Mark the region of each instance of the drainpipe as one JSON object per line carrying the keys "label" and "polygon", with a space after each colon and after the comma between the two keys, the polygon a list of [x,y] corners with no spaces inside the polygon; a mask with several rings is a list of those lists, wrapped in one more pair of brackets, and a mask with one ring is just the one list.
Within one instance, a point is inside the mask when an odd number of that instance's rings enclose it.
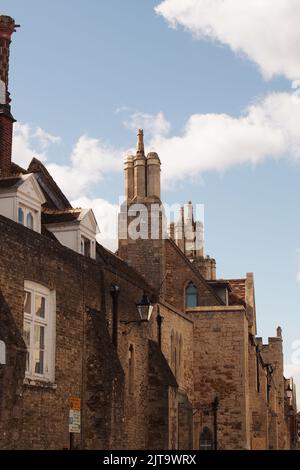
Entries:
{"label": "drainpipe", "polygon": [[110,291],[112,299],[112,341],[117,351],[118,345],[118,322],[119,324],[118,317],[118,302],[119,298],[120,290],[119,286],[112,284],[111,287]]}

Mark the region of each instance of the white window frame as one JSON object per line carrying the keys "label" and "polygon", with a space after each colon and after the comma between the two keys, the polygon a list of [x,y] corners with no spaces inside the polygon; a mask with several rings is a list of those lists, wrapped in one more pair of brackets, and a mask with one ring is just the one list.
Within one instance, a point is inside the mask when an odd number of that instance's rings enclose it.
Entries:
{"label": "white window frame", "polygon": [[[36,210],[25,205],[21,203],[19,203],[18,206],[18,215],[19,213],[19,209],[22,209],[23,212],[24,222],[22,225],[26,227],[35,231],[37,231],[37,217],[38,215]],[[31,214],[33,218],[33,225],[32,227],[28,227],[27,222],[27,218],[29,214]],[[19,221],[19,216],[18,219],[18,223],[22,224]]]}
{"label": "white window frame", "polygon": [[[92,239],[81,232],[80,233],[80,253],[84,256],[91,258],[91,259],[95,259],[96,255],[96,251],[95,247],[96,247],[94,238]],[[87,241],[89,244],[89,254],[85,253],[85,245]]]}
{"label": "white window frame", "polygon": [[[39,284],[29,281],[25,281],[24,286],[24,301],[25,299],[25,292],[29,292],[31,295],[31,314],[25,313],[25,308],[23,315],[23,326],[25,322],[30,323],[30,336],[29,359],[29,370],[26,369],[25,378],[35,380],[54,382],[55,376],[55,344],[56,340],[55,336],[56,316],[56,296],[55,291],[51,291],[47,288]],[[41,374],[33,371],[34,331],[34,325],[45,326],[44,351],[44,372]],[[45,320],[35,315],[35,295],[37,294],[45,298]]]}

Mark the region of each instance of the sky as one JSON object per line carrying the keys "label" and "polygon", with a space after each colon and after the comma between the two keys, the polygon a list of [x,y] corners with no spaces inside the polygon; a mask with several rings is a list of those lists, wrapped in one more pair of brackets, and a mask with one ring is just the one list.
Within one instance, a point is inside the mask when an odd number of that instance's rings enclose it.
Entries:
{"label": "sky", "polygon": [[300,391],[300,222],[298,207],[300,196],[300,2],[296,0],[185,0],[88,0],[0,0],[0,13],[12,16],[21,27],[14,36],[11,51],[10,85],[13,112],[16,119],[13,155],[15,162],[26,165],[34,155],[42,160],[74,205],[92,206],[99,221],[103,244],[113,249],[115,243],[107,233],[109,227],[115,226],[117,205],[123,193],[123,157],[135,147],[137,127],[144,127],[147,151],[157,150],[162,162],[163,201],[169,204],[183,204],[190,200],[205,207],[205,252],[217,260],[218,277],[243,278],[247,272],[254,272],[255,281],[258,333],[266,342],[269,336],[275,336],[277,325],[283,328],[286,375],[294,374]]}

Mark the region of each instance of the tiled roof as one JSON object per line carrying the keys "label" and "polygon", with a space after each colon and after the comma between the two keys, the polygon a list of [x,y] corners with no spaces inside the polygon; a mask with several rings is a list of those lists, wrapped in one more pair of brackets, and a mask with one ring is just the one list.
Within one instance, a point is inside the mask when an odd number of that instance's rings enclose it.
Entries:
{"label": "tiled roof", "polygon": [[246,279],[242,278],[244,279],[230,279],[228,280],[232,289],[232,291],[229,295],[229,302],[231,305],[240,304],[245,304],[246,300],[245,301],[246,295]]}
{"label": "tiled roof", "polygon": [[49,209],[44,207],[42,211],[42,223],[44,224],[61,223],[68,222],[72,222],[77,221],[82,211],[82,209],[78,208],[67,208],[62,210],[54,209]]}

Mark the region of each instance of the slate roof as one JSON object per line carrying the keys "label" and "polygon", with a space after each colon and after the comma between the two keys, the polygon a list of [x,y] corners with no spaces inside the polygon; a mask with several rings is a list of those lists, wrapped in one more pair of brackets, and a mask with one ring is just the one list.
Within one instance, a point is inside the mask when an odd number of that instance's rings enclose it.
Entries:
{"label": "slate roof", "polygon": [[13,189],[13,188],[17,189],[30,175],[31,174],[22,174],[17,176],[17,175],[0,178],[0,189]]}
{"label": "slate roof", "polygon": [[0,188],[3,189],[8,189],[16,187],[22,182],[21,177],[17,176],[12,176],[14,177],[9,177],[1,178],[0,181]]}

